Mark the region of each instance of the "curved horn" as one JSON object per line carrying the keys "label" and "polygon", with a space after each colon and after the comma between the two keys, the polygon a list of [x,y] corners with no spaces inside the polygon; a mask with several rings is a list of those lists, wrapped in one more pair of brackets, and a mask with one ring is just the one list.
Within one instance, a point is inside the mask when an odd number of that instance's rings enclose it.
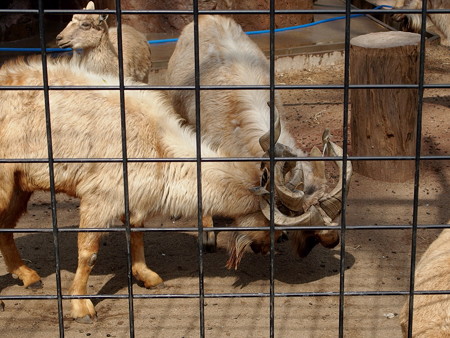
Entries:
{"label": "curved horn", "polygon": [[[290,216],[284,215],[275,205],[274,210],[274,223],[278,225],[287,226],[301,226],[324,225],[324,221],[319,211],[315,206],[311,206],[309,210],[305,213],[299,216]],[[262,212],[266,218],[270,220],[270,206],[268,201],[263,197],[261,197],[260,202],[260,207]]]}
{"label": "curved horn", "polygon": [[[285,206],[294,211],[299,211],[303,210],[303,198],[304,194],[303,191],[296,190],[303,182],[303,170],[301,164],[302,163],[290,161],[280,161],[275,164],[275,188],[280,199]],[[275,147],[275,157],[296,157],[295,151],[290,147],[276,142]],[[291,176],[288,182],[285,181],[285,177],[288,172],[291,172]]]}
{"label": "curved horn", "polygon": [[[303,210],[304,202],[304,192],[296,189],[299,185],[303,183],[303,170],[299,166],[292,162],[280,161],[275,164],[274,173],[275,180],[274,185],[275,185],[275,189],[279,198],[284,205],[291,210],[297,212]],[[285,180],[285,176],[289,171],[293,171],[290,181],[286,183]]]}
{"label": "curved horn", "polygon": [[[284,205],[293,211],[299,212],[300,211],[306,211],[310,205],[307,201],[309,196],[306,195],[303,191],[304,176],[301,162],[287,162],[291,165],[287,169],[281,172],[280,167],[275,167],[275,186],[278,196]],[[325,181],[325,163],[322,161],[312,161],[313,172],[320,175],[316,178]],[[322,156],[322,152],[316,147],[312,148],[310,155],[314,157],[318,157]],[[288,172],[291,172],[291,177],[290,179],[286,184],[284,178]],[[300,186],[299,190],[296,189]]]}
{"label": "curved horn", "polygon": [[298,189],[296,188],[303,189],[304,179],[303,174],[303,170],[300,162],[296,162],[294,166],[290,169],[291,175],[291,176],[290,180],[286,183],[286,187],[291,190]]}
{"label": "curved horn", "polygon": [[[298,211],[303,210],[303,200],[304,192],[294,189],[303,182],[303,172],[300,166],[296,165],[291,165],[290,161],[286,165],[284,161],[279,163],[277,163],[275,167],[275,186],[278,194],[283,203],[289,208],[294,211]],[[297,155],[290,147],[277,143],[281,133],[281,124],[278,109],[274,106],[274,128],[275,156],[280,157],[294,157]],[[267,153],[270,147],[270,130],[259,138],[259,142],[263,150]],[[285,174],[290,171],[294,172],[289,182],[285,183],[284,178]],[[283,172],[282,167],[291,167],[285,172]],[[270,102],[267,103],[270,107]]]}
{"label": "curved horn", "polygon": [[[335,162],[339,169],[339,180],[337,184],[333,190],[325,196],[320,199],[319,202],[320,207],[332,221],[340,214],[342,207],[342,192],[343,170],[343,161],[335,161]],[[324,155],[332,157],[343,157],[343,149],[331,141],[331,136],[330,132],[327,128],[324,132],[322,137],[324,145]],[[346,178],[346,192],[348,192],[349,186],[351,180],[352,172],[352,165],[350,161],[347,161]]]}
{"label": "curved horn", "polygon": [[[281,125],[278,111],[276,107],[274,107],[274,142],[275,144],[278,140],[280,136],[281,132]],[[262,148],[265,152],[269,151],[270,143],[270,129],[269,131],[260,137],[259,142]]]}

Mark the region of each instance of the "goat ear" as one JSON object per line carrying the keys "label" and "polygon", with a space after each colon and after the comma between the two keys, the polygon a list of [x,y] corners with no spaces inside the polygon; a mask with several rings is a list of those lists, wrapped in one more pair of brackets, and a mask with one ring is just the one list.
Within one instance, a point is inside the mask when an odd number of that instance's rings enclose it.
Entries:
{"label": "goat ear", "polygon": [[93,1],[89,1],[89,3],[87,4],[85,9],[89,10],[93,10],[95,9],[95,5]]}
{"label": "goat ear", "polygon": [[257,196],[265,196],[270,195],[270,192],[265,189],[264,187],[259,186],[255,187],[249,188],[249,191],[256,195]]}

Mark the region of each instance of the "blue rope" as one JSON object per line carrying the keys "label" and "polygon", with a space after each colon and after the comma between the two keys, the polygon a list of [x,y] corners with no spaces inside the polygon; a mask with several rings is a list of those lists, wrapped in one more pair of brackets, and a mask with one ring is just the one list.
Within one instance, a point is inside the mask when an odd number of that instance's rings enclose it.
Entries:
{"label": "blue rope", "polygon": [[[305,28],[329,22],[345,19],[347,16],[340,16],[317,21],[306,24],[295,26],[280,28],[273,30],[276,32],[280,32],[293,30]],[[0,48],[0,52],[39,52],[42,50],[39,48]],[[178,38],[170,38],[172,39],[150,40],[147,42],[150,44],[158,44],[174,42],[178,41]],[[69,48],[47,48],[46,51],[49,52],[69,52],[73,50]],[[270,30],[260,30],[258,31],[251,31],[245,33],[248,35],[266,34],[270,32]],[[390,9],[394,7],[386,5],[381,5],[374,8],[375,9],[389,8]],[[365,14],[354,14],[349,17],[353,18],[365,16]]]}
{"label": "blue rope", "polygon": [[[0,48],[0,52],[41,52],[41,48],[8,48],[4,47],[6,48]],[[46,48],[46,51],[49,52],[69,52],[73,50],[70,48]]]}

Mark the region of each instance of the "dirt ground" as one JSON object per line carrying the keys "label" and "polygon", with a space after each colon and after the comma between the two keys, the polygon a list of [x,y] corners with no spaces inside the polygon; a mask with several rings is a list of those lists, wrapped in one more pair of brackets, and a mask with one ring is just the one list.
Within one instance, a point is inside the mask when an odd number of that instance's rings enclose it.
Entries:
{"label": "dirt ground", "polygon": [[[146,235],[147,262],[165,281],[164,288],[148,290],[133,281],[135,337],[199,337],[199,302],[197,298],[173,298],[146,299],[139,295],[167,294],[182,295],[198,293],[199,287],[196,234],[155,232]],[[347,230],[345,241],[345,291],[408,291],[411,242],[411,230],[382,230]],[[376,181],[355,173],[348,198],[347,225],[406,225],[412,223],[414,182],[394,183]],[[338,144],[342,138],[343,90],[290,90],[282,91],[289,128],[303,149],[308,150],[314,145],[320,145],[320,137],[324,128],[330,128]],[[277,244],[275,260],[275,293],[339,291],[339,247],[330,250],[317,246],[307,258],[299,259],[291,251],[289,242]],[[275,337],[334,337],[338,336],[339,298],[335,296],[311,296],[305,297],[275,297]],[[206,298],[205,303],[205,331],[207,337],[269,337],[269,297],[243,297],[238,298]],[[219,251],[204,255],[205,294],[230,293],[269,293],[269,257],[247,253],[238,271],[229,271],[224,267],[227,257],[225,246],[227,233],[219,233]],[[407,296],[346,296],[344,306],[344,337],[401,337],[398,314]],[[22,300],[4,300],[5,308],[0,314],[1,337],[55,337],[59,335],[57,302],[53,300]],[[24,259],[43,278],[44,288],[37,290],[24,289],[6,270],[4,262],[0,260],[0,295],[56,295],[55,261],[52,234],[16,234],[18,247]],[[450,160],[432,160],[421,162],[418,224],[445,224],[449,219]],[[90,277],[88,292],[101,295],[127,295],[126,243],[124,234],[112,233],[104,238],[98,261]],[[94,303],[98,314],[98,321],[92,325],[80,324],[69,318],[69,301],[63,301],[64,319],[64,333],[66,337],[129,337],[129,308],[127,299],[95,299]],[[430,89],[424,93],[422,155],[450,155],[450,89]],[[343,65],[285,74],[277,74],[279,83],[294,84],[341,84],[343,80]],[[450,84],[450,51],[440,46],[427,46],[426,82]],[[76,268],[76,234],[60,233],[61,279],[63,294],[67,294]],[[30,202],[28,213],[22,218],[18,227],[51,227],[51,211],[48,193],[36,193]],[[58,194],[58,227],[75,227],[78,221],[78,201]],[[438,234],[440,230],[418,230],[417,251],[420,256]],[[161,226],[174,226],[170,220],[161,219]],[[196,224],[184,221],[180,226]]]}

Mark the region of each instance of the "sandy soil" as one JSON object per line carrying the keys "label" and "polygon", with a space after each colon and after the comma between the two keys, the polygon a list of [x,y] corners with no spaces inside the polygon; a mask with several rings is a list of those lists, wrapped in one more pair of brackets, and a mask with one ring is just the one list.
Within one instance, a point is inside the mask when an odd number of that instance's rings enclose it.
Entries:
{"label": "sandy soil", "polygon": [[[411,230],[349,230],[346,234],[345,259],[345,291],[391,291],[408,290],[411,241]],[[197,294],[199,289],[197,248],[195,233],[161,233],[146,235],[147,263],[165,279],[165,287],[149,291],[135,281],[133,287],[134,296],[161,294]],[[348,199],[347,225],[403,225],[412,223],[414,182],[394,183],[375,181],[355,173]],[[343,92],[338,90],[282,91],[289,127],[302,148],[308,150],[314,145],[319,145],[322,131],[327,127],[331,129],[338,144],[342,137]],[[278,253],[275,258],[275,292],[281,293],[339,291],[339,247],[330,250],[317,246],[307,258],[301,259],[292,254],[288,241],[277,245]],[[338,336],[339,297],[311,295],[307,297],[275,297],[275,336],[280,337],[334,337]],[[265,297],[244,297],[240,298],[208,298],[205,302],[205,329],[207,337],[263,337],[269,335],[269,299]],[[197,298],[147,299],[141,297],[134,300],[134,323],[136,337],[199,337],[199,302]],[[269,293],[269,258],[247,252],[238,271],[227,271],[224,266],[228,256],[224,250],[227,233],[219,233],[219,252],[204,255],[205,293]],[[347,296],[344,305],[344,332],[346,337],[401,337],[398,315],[406,296]],[[56,300],[24,300],[5,300],[5,310],[0,313],[1,337],[54,337],[59,335]],[[38,290],[26,290],[6,271],[4,262],[0,259],[0,290],[2,295],[54,295],[56,291],[53,239],[51,234],[16,234],[17,244],[25,261],[42,276],[44,287]],[[444,224],[449,218],[450,161],[425,161],[421,164],[419,214],[419,224]],[[105,237],[98,261],[89,280],[89,293],[103,295],[127,295],[126,243],[124,234],[113,233]],[[70,301],[63,301],[64,319],[64,333],[66,337],[125,337],[129,335],[128,301],[124,299],[99,299],[94,301],[98,315],[97,323],[83,326],[69,317]],[[434,89],[425,91],[423,115],[423,155],[448,155],[450,148],[450,89]],[[342,84],[343,66],[335,66],[287,74],[278,74],[278,82],[288,84]],[[450,50],[437,46],[429,46],[427,54],[426,79],[428,83],[450,83]],[[62,291],[67,295],[76,267],[76,234],[60,233],[60,242]],[[28,214],[22,218],[18,227],[51,227],[51,213],[48,193],[37,193],[30,202]],[[60,227],[77,226],[77,200],[58,194],[58,223]],[[437,237],[439,230],[418,230],[418,255]],[[170,220],[161,219],[155,225],[172,226]],[[192,225],[194,221],[175,224]]]}

